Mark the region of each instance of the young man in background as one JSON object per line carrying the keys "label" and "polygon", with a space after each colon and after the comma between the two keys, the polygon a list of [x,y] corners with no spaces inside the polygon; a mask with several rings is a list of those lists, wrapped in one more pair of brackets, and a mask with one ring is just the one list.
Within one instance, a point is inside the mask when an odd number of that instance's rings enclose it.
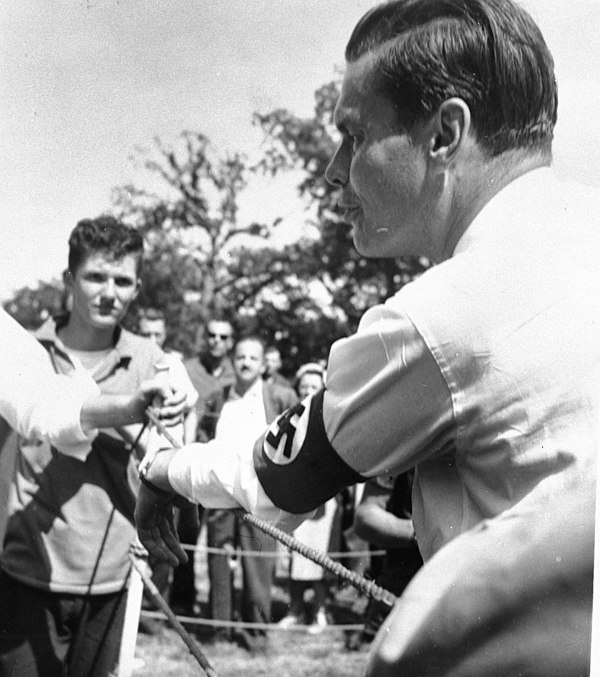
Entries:
{"label": "young man in background", "polygon": [[[59,676],[65,673],[105,676],[113,669],[118,657],[129,570],[128,547],[134,539],[133,513],[138,485],[136,460],[144,451],[135,443],[142,429],[138,424],[101,429],[92,443],[67,456],[48,444],[20,439],[16,469],[9,500],[9,515],[0,563],[0,597],[4,603],[0,621],[0,675]],[[139,233],[108,216],[79,222],[70,236],[68,266],[64,281],[73,301],[68,317],[49,320],[35,333],[56,373],[67,375],[75,383],[83,377],[92,377],[102,394],[128,394],[138,390],[141,383],[157,374],[156,366],[164,362],[163,352],[151,341],[124,330],[120,323],[138,292],[143,241]]]}

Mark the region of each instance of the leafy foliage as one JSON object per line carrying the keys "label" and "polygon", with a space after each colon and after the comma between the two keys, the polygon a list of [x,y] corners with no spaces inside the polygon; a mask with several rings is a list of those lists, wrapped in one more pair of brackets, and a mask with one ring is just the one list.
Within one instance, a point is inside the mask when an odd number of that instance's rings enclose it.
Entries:
{"label": "leafy foliage", "polygon": [[49,282],[40,282],[33,288],[24,287],[16,291],[11,299],[3,304],[4,309],[10,314],[24,327],[29,330],[35,330],[51,315],[55,315],[65,310],[65,295],[63,289],[62,282],[56,280]]}
{"label": "leafy foliage", "polygon": [[[142,230],[147,244],[142,275],[142,290],[136,302],[136,307],[156,307],[164,310],[169,327],[168,344],[188,355],[197,351],[196,332],[211,314],[224,314],[234,318],[238,330],[258,333],[280,347],[284,360],[284,370],[291,374],[301,362],[326,358],[331,342],[355,331],[361,316],[368,307],[384,301],[428,266],[425,260],[364,259],[355,251],[349,225],[343,222],[336,205],[336,191],[325,181],[325,171],[338,143],[338,134],[333,124],[333,113],[339,93],[339,80],[334,80],[316,90],[313,116],[303,119],[282,108],[252,118],[265,134],[263,158],[253,167],[240,153],[217,155],[205,134],[184,130],[171,147],[156,137],[151,148],[138,148],[133,160],[156,184],[155,192],[128,184],[113,191],[114,214]],[[320,235],[316,240],[302,239],[280,250],[270,245],[269,239],[276,224],[240,223],[239,204],[252,172],[263,172],[274,176],[291,169],[302,170],[297,192],[307,205],[307,221],[318,226]],[[6,306],[27,326],[36,326],[44,313],[60,308],[60,286],[48,283],[33,290],[21,290]],[[135,329],[135,307],[127,321]]]}

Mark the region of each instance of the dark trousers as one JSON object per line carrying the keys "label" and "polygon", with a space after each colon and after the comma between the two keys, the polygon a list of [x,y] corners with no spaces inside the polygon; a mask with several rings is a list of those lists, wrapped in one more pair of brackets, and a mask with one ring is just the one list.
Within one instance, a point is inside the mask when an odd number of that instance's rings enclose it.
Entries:
{"label": "dark trousers", "polygon": [[[243,582],[241,600],[241,619],[248,622],[266,623],[271,622],[271,592],[275,562],[274,557],[252,557],[241,556]],[[244,521],[239,515],[230,510],[207,510],[207,543],[209,547],[222,548],[228,544],[235,548],[239,546],[243,551],[275,552],[275,540]],[[208,553],[208,567],[210,582],[209,602],[212,618],[218,620],[233,620],[235,606],[232,571],[228,556]],[[265,630],[257,630],[247,634],[256,635],[265,635]]]}
{"label": "dark trousers", "polygon": [[[194,565],[195,561],[195,553],[187,550],[188,562],[175,568],[173,573],[170,596],[170,604],[176,612],[192,616],[197,596]],[[182,544],[196,545],[200,532],[204,511],[204,507],[189,503],[176,511],[176,526],[179,539]]]}
{"label": "dark trousers", "polygon": [[0,572],[0,677],[107,677],[118,661],[126,600],[126,590],[107,595],[75,595],[49,592],[24,585]]}

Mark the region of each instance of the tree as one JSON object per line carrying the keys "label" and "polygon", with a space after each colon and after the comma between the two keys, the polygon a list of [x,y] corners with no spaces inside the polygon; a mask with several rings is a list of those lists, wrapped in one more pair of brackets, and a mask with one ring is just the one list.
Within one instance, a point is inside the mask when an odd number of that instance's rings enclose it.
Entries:
{"label": "tree", "polygon": [[29,330],[35,330],[51,315],[56,315],[65,310],[66,298],[62,283],[59,279],[48,282],[39,281],[34,288],[24,287],[15,292],[11,299],[3,304],[4,309],[11,315],[24,327]]}
{"label": "tree", "polygon": [[[364,259],[354,249],[350,226],[344,222],[336,205],[336,191],[325,181],[325,171],[339,139],[331,118],[339,93],[338,79],[317,89],[313,116],[301,118],[283,108],[254,116],[254,121],[265,133],[264,156],[256,166],[250,166],[245,157],[237,153],[217,155],[204,134],[186,130],[170,148],[157,138],[150,149],[138,149],[134,160],[154,180],[154,192],[129,185],[114,190],[112,207],[116,215],[136,225],[143,232],[147,244],[138,307],[156,306],[166,311],[170,345],[189,355],[196,351],[195,329],[212,313],[224,311],[237,318],[239,331],[254,331],[280,347],[289,374],[302,362],[326,357],[331,342],[355,331],[366,308],[384,301],[426,268],[427,262],[421,259]],[[303,173],[297,191],[307,206],[307,221],[319,227],[318,239],[302,239],[280,251],[268,245],[273,224],[239,223],[239,200],[254,170],[276,175],[294,167]],[[135,306],[128,322],[135,325]]]}
{"label": "tree", "polygon": [[136,162],[158,182],[159,192],[153,192],[130,185],[115,189],[113,196],[113,209],[118,216],[135,224],[144,234],[147,246],[142,277],[142,291],[137,301],[138,306],[155,306],[165,309],[170,327],[182,327],[181,331],[172,332],[171,338],[176,347],[187,353],[194,352],[196,328],[208,314],[229,310],[231,304],[227,297],[231,276],[227,267],[232,245],[243,236],[252,240],[263,240],[269,236],[269,227],[265,224],[239,222],[239,197],[246,187],[251,170],[244,156],[238,153],[216,156],[207,137],[200,132],[184,131],[170,148],[157,137],[151,149],[137,149]]}

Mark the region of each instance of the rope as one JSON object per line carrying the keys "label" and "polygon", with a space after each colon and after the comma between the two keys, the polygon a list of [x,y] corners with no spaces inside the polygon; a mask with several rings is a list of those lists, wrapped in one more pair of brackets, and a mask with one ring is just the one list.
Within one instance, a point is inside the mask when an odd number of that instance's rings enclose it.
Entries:
{"label": "rope", "polygon": [[[177,615],[176,618],[187,625],[198,625],[217,628],[248,629],[261,629],[270,631],[291,632],[305,632],[312,626],[305,624],[300,624],[283,628],[276,623],[262,623],[238,621],[230,621],[202,618],[194,616],[189,616]],[[321,628],[320,631],[325,632],[333,632],[362,630],[364,627],[364,623],[353,623],[341,624],[330,624]],[[144,610],[141,613],[142,616],[159,620],[164,620],[164,615],[161,611]]]}
{"label": "rope", "polygon": [[[362,576],[348,569],[339,563],[334,561],[323,553],[302,543],[290,535],[271,524],[243,510],[238,510],[239,513],[244,521],[256,527],[285,545],[290,549],[298,553],[322,567],[331,573],[347,582],[364,594],[391,607],[395,604],[397,599],[395,595]],[[179,444],[175,441],[152,408],[148,407],[146,411],[149,420],[174,448],[178,448]]]}
{"label": "rope", "polygon": [[130,553],[129,557],[133,566],[139,574],[146,588],[176,631],[182,639],[191,653],[205,672],[208,677],[218,677],[216,672],[202,652],[170,608],[151,579],[140,565],[137,558],[134,554]]}
{"label": "rope", "polygon": [[240,511],[242,519],[279,541],[291,549],[317,564],[338,577],[346,581],[361,592],[375,600],[392,607],[397,599],[395,595],[379,586],[372,580],[368,580],[363,576],[348,569],[338,562],[336,562],[323,553],[302,543],[290,535],[267,522],[247,512]]}
{"label": "rope", "polygon": [[[253,550],[236,550],[232,553],[231,551],[224,548],[220,548],[198,544],[194,545],[193,544],[181,543],[182,549],[188,552],[204,552],[209,554],[228,555],[234,554],[234,556],[272,558],[287,557],[289,553],[285,552],[277,552]],[[387,554],[385,550],[367,550],[363,551],[327,552],[327,556],[333,559],[339,558],[348,559],[366,557],[382,557]]]}

